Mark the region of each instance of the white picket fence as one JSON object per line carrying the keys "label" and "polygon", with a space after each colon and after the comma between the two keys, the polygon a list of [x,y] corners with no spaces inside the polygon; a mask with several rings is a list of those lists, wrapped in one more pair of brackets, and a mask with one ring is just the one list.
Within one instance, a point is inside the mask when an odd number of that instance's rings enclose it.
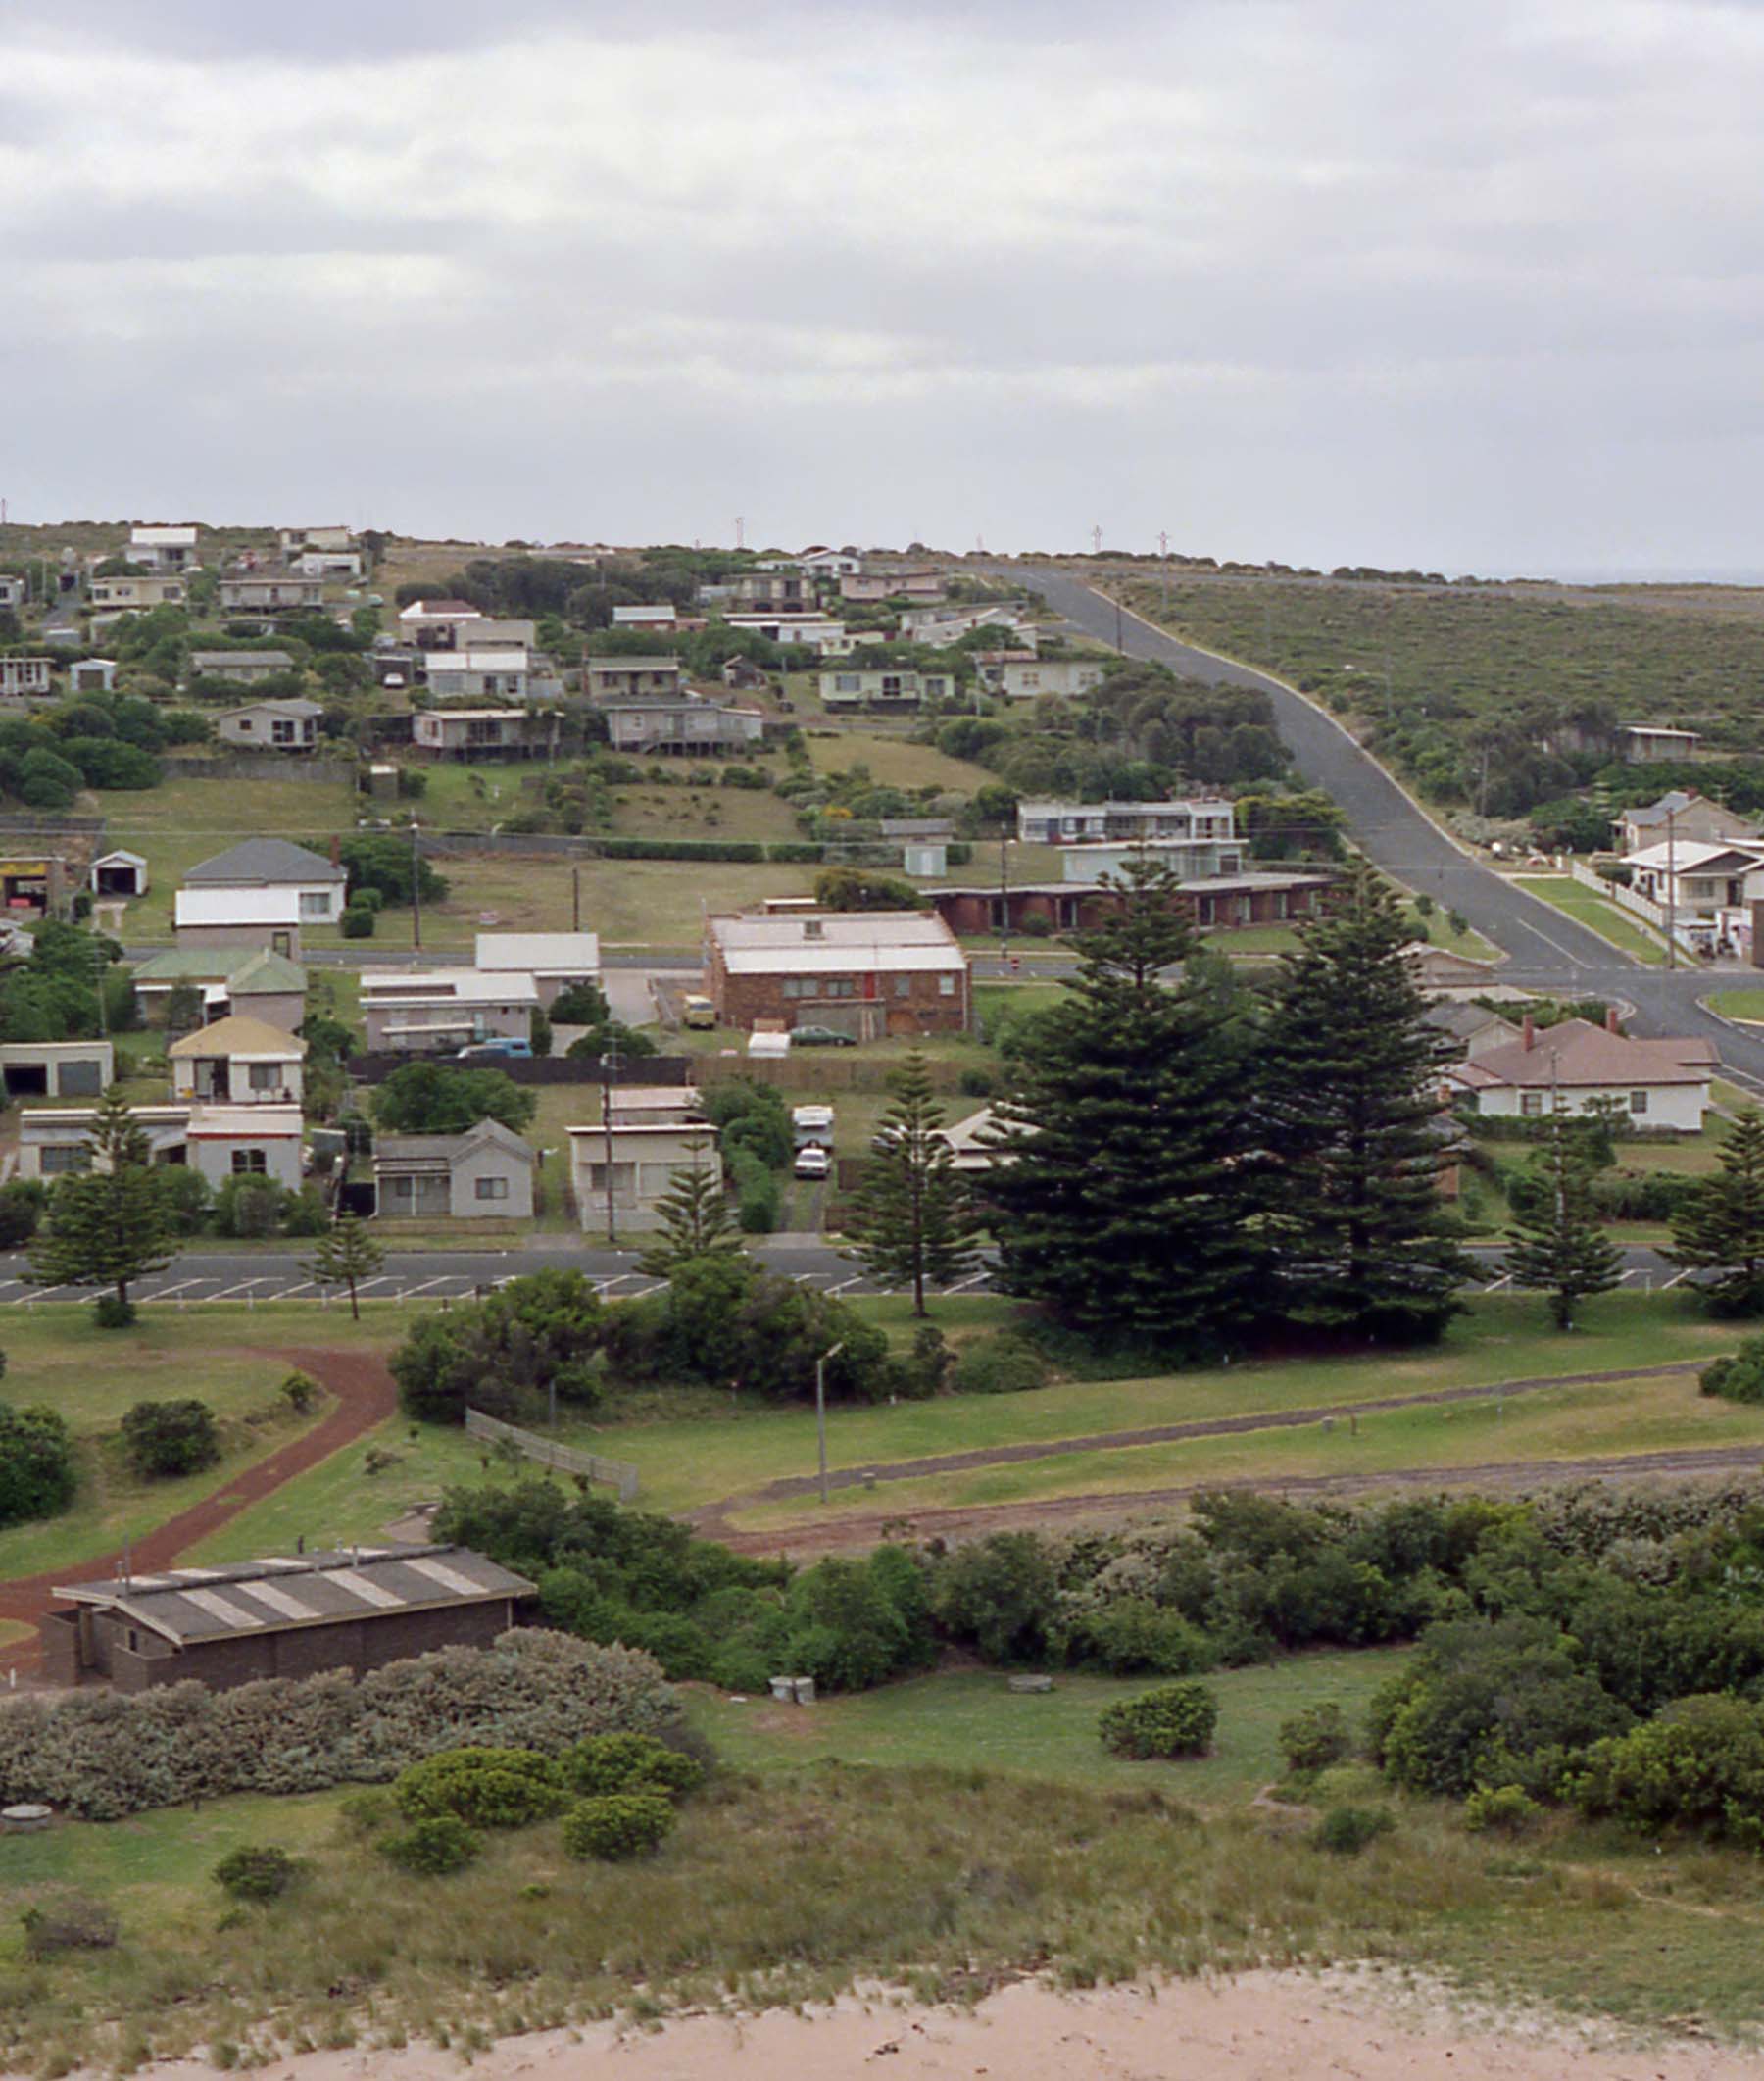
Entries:
{"label": "white picket fence", "polygon": [[[1571,859],[1567,863],[1569,873],[1575,881],[1594,891],[1645,921],[1664,939],[1667,928],[1665,909],[1623,884],[1606,880],[1581,860]],[[1693,955],[1700,953],[1698,947],[1683,925],[1674,925],[1673,936],[1681,949]]]}

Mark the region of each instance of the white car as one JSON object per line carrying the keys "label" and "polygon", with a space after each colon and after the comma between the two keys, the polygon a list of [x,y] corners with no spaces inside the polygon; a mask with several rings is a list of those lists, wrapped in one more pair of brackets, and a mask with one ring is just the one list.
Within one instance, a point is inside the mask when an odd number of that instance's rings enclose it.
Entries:
{"label": "white car", "polygon": [[828,1151],[819,1145],[809,1144],[798,1151],[795,1160],[794,1169],[796,1177],[806,1179],[825,1179],[830,1173],[830,1159]]}

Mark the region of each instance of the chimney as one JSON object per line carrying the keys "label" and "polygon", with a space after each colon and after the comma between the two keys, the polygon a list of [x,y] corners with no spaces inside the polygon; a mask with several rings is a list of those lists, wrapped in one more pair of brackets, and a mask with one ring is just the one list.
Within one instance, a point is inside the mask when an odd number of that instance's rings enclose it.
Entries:
{"label": "chimney", "polygon": [[332,867],[340,866],[340,834],[333,833],[330,840],[329,854]]}
{"label": "chimney", "polygon": [[1615,1006],[1607,1006],[1605,1016],[1605,1030],[1612,1035],[1619,1035],[1621,1031],[1618,1013]]}
{"label": "chimney", "polygon": [[1527,1012],[1522,1020],[1522,1046],[1525,1051],[1530,1052],[1535,1047],[1535,1021],[1533,1016]]}

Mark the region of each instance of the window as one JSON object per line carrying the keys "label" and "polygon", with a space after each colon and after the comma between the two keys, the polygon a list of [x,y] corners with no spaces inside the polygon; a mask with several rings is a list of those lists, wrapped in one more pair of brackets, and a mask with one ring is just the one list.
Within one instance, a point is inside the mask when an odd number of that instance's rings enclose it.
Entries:
{"label": "window", "polygon": [[267,1153],[261,1149],[236,1149],[232,1152],[230,1161],[232,1175],[267,1175]]}
{"label": "window", "polygon": [[137,1629],[131,1627],[126,1630],[126,1644],[127,1652],[134,1654],[139,1654],[139,1635]]}
{"label": "window", "polygon": [[59,1175],[86,1170],[89,1166],[90,1153],[83,1143],[46,1146],[40,1150],[39,1167],[42,1175]]}
{"label": "window", "polygon": [[843,672],[834,674],[834,690],[840,692],[858,692],[861,690],[861,678],[858,673]]}
{"label": "window", "polygon": [[248,718],[239,718],[237,721],[237,727],[242,732],[248,732],[253,730],[255,726],[253,720]]}
{"label": "window", "polygon": [[272,721],[272,741],[280,746],[295,743],[296,734],[294,725],[290,720],[278,719]]}
{"label": "window", "polygon": [[906,998],[910,996],[911,988],[911,978],[907,975],[899,975],[894,978],[893,988],[896,998]]}
{"label": "window", "polygon": [[255,1092],[278,1091],[282,1088],[283,1074],[281,1065],[273,1063],[255,1063],[248,1065],[248,1087]]}
{"label": "window", "polygon": [[1648,1092],[1643,1089],[1631,1091],[1629,1099],[1629,1109],[1632,1115],[1645,1115],[1648,1110]]}
{"label": "window", "polygon": [[300,915],[303,919],[327,919],[330,916],[330,898],[327,891],[301,891],[300,896]]}
{"label": "window", "polygon": [[1544,1110],[1544,1094],[1541,1092],[1527,1091],[1521,1094],[1520,1112],[1523,1116],[1530,1117],[1542,1116]]}
{"label": "window", "polygon": [[939,987],[939,995],[952,998],[956,993],[956,977],[952,973],[943,973],[938,977]]}
{"label": "window", "polygon": [[480,1201],[500,1201],[509,1199],[510,1187],[508,1178],[487,1176],[475,1179],[474,1192],[475,1198]]}

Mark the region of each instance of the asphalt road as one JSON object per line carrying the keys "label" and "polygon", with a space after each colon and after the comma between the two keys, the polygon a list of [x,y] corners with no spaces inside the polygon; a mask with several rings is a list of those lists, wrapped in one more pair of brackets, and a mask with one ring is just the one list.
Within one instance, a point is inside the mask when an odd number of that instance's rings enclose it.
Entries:
{"label": "asphalt road", "polygon": [[1729,1074],[1764,1094],[1764,1041],[1735,1029],[1697,1002],[1719,980],[1703,968],[1654,969],[1630,962],[1601,937],[1513,885],[1458,847],[1335,719],[1277,680],[1247,667],[1214,657],[1155,628],[1066,572],[1001,568],[1000,575],[1032,582],[1056,612],[1097,639],[1208,684],[1253,687],[1270,697],[1277,727],[1301,774],[1335,799],[1367,856],[1418,893],[1428,893],[1507,953],[1500,981],[1563,995],[1618,998],[1633,1008],[1632,1029],[1641,1034],[1700,1034],[1715,1041]]}
{"label": "asphalt road", "polygon": [[[584,1239],[580,1244],[546,1238],[524,1248],[509,1250],[388,1252],[381,1272],[362,1285],[362,1295],[369,1300],[469,1298],[522,1274],[553,1268],[581,1270],[612,1298],[637,1298],[662,1284],[636,1270],[636,1253]],[[217,1303],[247,1305],[274,1300],[321,1301],[319,1290],[302,1266],[299,1251],[232,1251],[218,1249],[183,1253],[162,1273],[135,1283],[132,1291],[137,1301],[187,1306]],[[766,1265],[822,1290],[854,1297],[891,1292],[829,1243],[811,1239],[772,1240],[754,1253]],[[87,1300],[90,1290],[26,1284],[26,1259],[16,1254],[0,1257],[0,1309]],[[1680,1282],[1682,1275],[1655,1250],[1634,1247],[1623,1251],[1624,1284],[1636,1290],[1654,1290]],[[1469,1252],[1486,1265],[1481,1290],[1499,1290],[1507,1284],[1497,1263],[1501,1253],[1492,1246]],[[985,1292],[991,1282],[985,1268],[944,1291],[951,1294]],[[333,1288],[327,1306],[347,1306],[346,1297]]]}

